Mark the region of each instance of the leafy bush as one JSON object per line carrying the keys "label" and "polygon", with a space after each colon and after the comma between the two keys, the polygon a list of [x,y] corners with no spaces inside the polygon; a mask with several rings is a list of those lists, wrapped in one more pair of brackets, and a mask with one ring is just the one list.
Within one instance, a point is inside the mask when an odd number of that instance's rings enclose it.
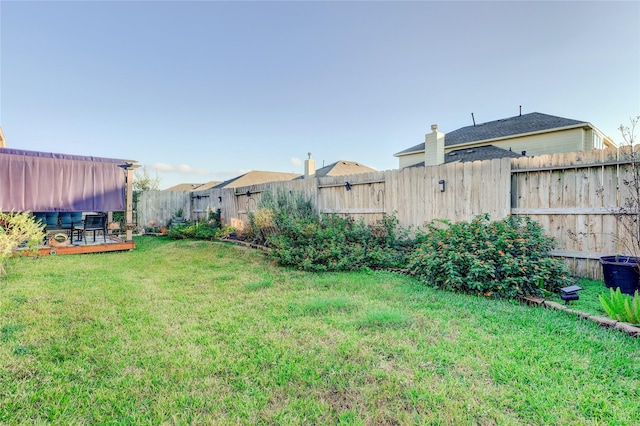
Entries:
{"label": "leafy bush", "polygon": [[251,212],[251,222],[258,228],[274,226],[274,217],[275,213],[272,209],[263,207],[258,209],[254,212]]}
{"label": "leafy bush", "polygon": [[633,324],[640,324],[640,295],[636,289],[633,298],[629,295],[621,293],[620,288],[609,288],[609,299],[604,295],[599,295],[600,302],[603,308],[609,317],[616,320]]}
{"label": "leafy bush", "polygon": [[[270,189],[264,190],[255,212],[249,212],[249,225],[244,231],[245,236],[251,241],[260,244],[267,244],[267,239],[264,232],[261,231],[265,228],[274,228],[278,233],[280,228],[288,226],[291,220],[308,219],[315,217],[313,201],[303,193],[296,191],[290,191],[283,188],[277,188],[275,192]],[[269,245],[273,239],[269,236]]]}
{"label": "leafy bush", "polygon": [[210,224],[214,227],[219,229],[222,228],[222,223],[223,219],[221,216],[221,209],[217,209],[207,208],[207,219]]}
{"label": "leafy bush", "polygon": [[218,239],[227,237],[232,233],[237,231],[235,228],[229,225],[224,225],[224,226],[216,231],[216,238],[218,238]]}
{"label": "leafy bush", "polygon": [[17,248],[24,245],[31,249],[42,243],[45,235],[44,232],[45,225],[36,221],[30,212],[15,212],[6,213],[0,212],[0,276],[6,275],[4,264]]}
{"label": "leafy bush", "polygon": [[189,239],[187,238],[209,240],[214,239],[218,229],[207,222],[187,222],[187,223],[174,226],[168,230],[167,234],[170,238],[179,239]]}
{"label": "leafy bush", "polygon": [[482,215],[469,222],[461,222],[454,224],[444,221],[431,222],[428,227],[428,233],[417,237],[421,243],[410,257],[409,267],[419,279],[430,285],[449,290],[480,295],[512,298],[523,295],[532,295],[541,296],[544,289],[555,292],[572,280],[566,267],[560,260],[550,257],[550,251],[553,247],[554,239],[544,234],[539,224],[527,217],[510,216],[502,220],[491,222],[488,215]]}
{"label": "leafy bush", "polygon": [[259,210],[265,208],[271,210],[274,214],[273,220],[275,226],[278,226],[279,222],[294,218],[311,218],[315,216],[315,211],[313,201],[302,192],[290,191],[283,188],[277,188],[275,193],[269,189],[265,190],[258,205]]}
{"label": "leafy bush", "polygon": [[221,228],[219,220],[215,220],[211,221],[189,222],[173,226],[167,230],[167,237],[174,239],[191,239],[212,240],[222,238],[235,231],[235,228],[227,225]]}
{"label": "leafy bush", "polygon": [[[356,221],[350,217],[344,218],[337,215],[324,215],[320,218],[309,217],[305,218],[289,219],[279,216],[279,232],[271,241],[272,248],[271,255],[280,265],[290,266],[309,271],[342,271],[366,268],[386,268],[403,266],[405,260],[403,247],[403,243],[398,240],[398,222],[394,216],[386,218],[375,227],[367,226],[362,220]],[[381,227],[385,232],[376,232]]]}

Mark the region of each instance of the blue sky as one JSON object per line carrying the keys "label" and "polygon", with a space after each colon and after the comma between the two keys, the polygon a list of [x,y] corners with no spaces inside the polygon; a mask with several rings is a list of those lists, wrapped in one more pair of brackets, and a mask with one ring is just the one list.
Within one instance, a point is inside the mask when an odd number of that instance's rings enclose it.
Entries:
{"label": "blue sky", "polygon": [[471,124],[471,112],[479,123],[513,116],[534,111],[590,122],[618,141],[618,127],[640,113],[640,3],[636,2],[184,2],[119,1],[105,2],[0,2],[0,120],[9,148],[134,159],[159,175],[162,189],[177,183],[223,180],[253,169],[301,173],[309,151],[318,164],[350,159],[381,170],[397,168],[395,153],[423,141],[433,122],[445,133]]}

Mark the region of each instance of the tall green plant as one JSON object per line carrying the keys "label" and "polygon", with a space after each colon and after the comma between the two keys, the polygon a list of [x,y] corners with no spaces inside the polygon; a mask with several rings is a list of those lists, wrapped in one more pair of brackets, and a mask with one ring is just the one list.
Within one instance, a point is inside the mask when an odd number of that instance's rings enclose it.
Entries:
{"label": "tall green plant", "polygon": [[249,212],[249,227],[245,231],[254,242],[261,244],[266,244],[265,236],[261,233],[261,228],[268,227],[273,227],[279,232],[290,226],[292,221],[312,219],[316,217],[313,201],[303,193],[298,191],[291,191],[284,188],[277,188],[275,192],[269,188],[262,192],[261,198],[257,205],[257,209],[253,212]]}
{"label": "tall green plant", "polygon": [[6,275],[6,270],[4,266],[7,260],[13,253],[16,249],[23,245],[27,246],[29,249],[33,249],[43,241],[45,225],[35,220],[30,212],[14,212],[6,213],[0,212],[0,276]]}
{"label": "tall green plant", "polygon": [[640,324],[640,295],[636,289],[633,298],[629,295],[622,293],[619,287],[615,289],[611,288],[610,287],[608,299],[604,294],[599,295],[599,299],[602,306],[605,311],[610,318],[620,321],[635,324]]}
{"label": "tall green plant", "polygon": [[279,222],[287,219],[310,218],[315,216],[315,209],[312,199],[301,192],[297,191],[291,191],[284,188],[277,188],[275,192],[269,189],[265,190],[262,194],[261,201],[257,204],[258,209],[265,208],[273,211],[275,224],[277,227]]}

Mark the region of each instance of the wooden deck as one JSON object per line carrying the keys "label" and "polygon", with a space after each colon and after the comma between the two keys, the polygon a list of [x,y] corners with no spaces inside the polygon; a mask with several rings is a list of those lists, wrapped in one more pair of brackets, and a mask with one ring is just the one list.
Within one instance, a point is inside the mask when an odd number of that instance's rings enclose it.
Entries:
{"label": "wooden deck", "polygon": [[71,244],[60,246],[55,246],[45,245],[38,248],[36,252],[18,251],[25,255],[35,255],[39,256],[54,255],[66,255],[81,254],[98,253],[120,251],[129,251],[135,249],[135,243],[132,241],[124,241],[116,236],[108,235],[106,243],[101,235],[96,238],[96,242],[93,242],[92,236],[87,238],[87,244],[82,241],[75,241]]}
{"label": "wooden deck", "polygon": [[132,241],[125,241],[123,242],[117,242],[100,244],[90,245],[83,245],[73,246],[75,245],[56,247],[46,247],[38,249],[38,255],[63,255],[80,254],[97,253],[119,251],[127,251],[135,249],[135,243]]}

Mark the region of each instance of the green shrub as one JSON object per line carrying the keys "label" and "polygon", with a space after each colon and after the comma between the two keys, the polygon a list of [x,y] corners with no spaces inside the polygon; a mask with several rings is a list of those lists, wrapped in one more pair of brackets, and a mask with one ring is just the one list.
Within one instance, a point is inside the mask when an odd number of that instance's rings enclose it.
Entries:
{"label": "green shrub", "polygon": [[[357,221],[350,217],[343,218],[337,215],[324,215],[320,218],[312,217],[292,219],[279,216],[278,234],[271,239],[271,255],[280,265],[290,266],[309,271],[343,271],[367,268],[386,268],[403,266],[405,260],[404,241],[400,242],[397,237],[401,232],[397,232],[398,222],[394,216],[386,218],[374,227],[368,226],[361,220]],[[385,232],[374,232],[381,227]]]}
{"label": "green shrub", "polygon": [[36,220],[30,212],[14,212],[6,213],[0,212],[0,276],[6,275],[6,271],[4,265],[7,259],[21,246],[25,246],[33,250],[37,245],[41,244],[45,236],[44,231],[45,226]]}
{"label": "green shrub", "polygon": [[[249,226],[243,231],[248,239],[258,244],[267,244],[265,236],[261,230],[264,228],[273,228],[278,232],[281,228],[289,226],[291,220],[308,219],[315,218],[315,212],[313,201],[303,193],[298,191],[290,191],[283,188],[277,188],[275,192],[270,189],[266,189],[262,194],[256,210],[248,213],[249,219]],[[273,239],[269,236],[269,245]]]}
{"label": "green shrub", "polygon": [[218,239],[224,238],[229,236],[232,232],[236,232],[237,230],[233,227],[229,225],[224,225],[224,226],[216,231],[215,237]]}
{"label": "green shrub", "polygon": [[208,208],[207,211],[207,221],[214,227],[218,229],[222,228],[222,223],[223,219],[221,216],[221,209],[215,209]]}
{"label": "green shrub", "polygon": [[195,238],[196,234],[196,222],[186,222],[185,223],[179,224],[172,226],[168,229],[166,234],[169,238],[176,239],[184,239]]}
{"label": "green shrub", "polygon": [[173,226],[167,230],[167,237],[174,239],[191,239],[212,240],[222,238],[235,231],[233,227],[226,225],[221,228],[221,220],[209,220],[211,221],[189,222]]}
{"label": "green shrub", "polygon": [[285,190],[285,188],[277,188],[275,193],[269,189],[265,190],[262,194],[261,200],[258,204],[258,209],[270,209],[274,214],[273,218],[274,226],[278,226],[279,222],[285,220],[295,218],[311,218],[315,216],[315,211],[313,201],[302,192]]}
{"label": "green shrub", "polygon": [[640,295],[636,289],[633,298],[629,295],[621,293],[620,288],[610,288],[609,291],[609,299],[603,294],[599,295],[600,302],[603,308],[609,317],[616,320],[633,324],[640,324]]}
{"label": "green shrub", "polygon": [[539,224],[527,217],[510,216],[502,220],[491,222],[488,215],[482,215],[469,222],[450,223],[446,221],[430,222],[427,234],[420,235],[418,239],[421,243],[410,257],[409,267],[419,279],[430,285],[449,290],[479,295],[511,298],[524,295],[543,295],[543,289],[555,292],[572,281],[567,268],[562,262],[549,254],[555,240],[545,234]]}

